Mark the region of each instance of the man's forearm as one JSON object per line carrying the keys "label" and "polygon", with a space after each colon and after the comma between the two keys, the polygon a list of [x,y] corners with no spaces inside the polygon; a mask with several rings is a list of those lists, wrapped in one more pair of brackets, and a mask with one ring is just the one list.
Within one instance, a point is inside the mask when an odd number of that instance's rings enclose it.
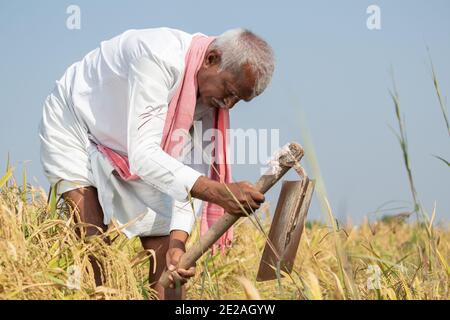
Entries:
{"label": "man's forearm", "polygon": [[221,183],[210,179],[204,176],[200,176],[195,183],[191,189],[191,193],[192,197],[205,201],[216,203],[217,200],[220,196],[220,192],[223,187]]}

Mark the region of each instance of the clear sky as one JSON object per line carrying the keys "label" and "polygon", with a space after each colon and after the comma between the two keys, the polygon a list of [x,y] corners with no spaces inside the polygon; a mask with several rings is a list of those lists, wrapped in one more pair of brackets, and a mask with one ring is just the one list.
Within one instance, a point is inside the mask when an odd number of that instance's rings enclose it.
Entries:
{"label": "clear sky", "polygon": [[[2,123],[0,127],[0,166],[4,169],[8,151],[20,177],[23,161],[27,161],[28,174],[35,177],[33,184],[49,187],[40,167],[37,127],[41,116],[43,101],[67,67],[106,40],[128,29],[167,26],[190,32],[218,35],[230,28],[246,27],[265,38],[273,47],[278,62],[272,83],[265,93],[249,103],[242,102],[232,110],[232,128],[280,129],[280,144],[292,141],[305,141],[300,125],[305,122],[312,138],[331,204],[337,217],[343,220],[350,216],[355,223],[387,201],[397,201],[387,207],[410,206],[411,198],[399,144],[389,126],[397,128],[393,104],[388,93],[393,86],[389,69],[393,68],[405,118],[411,158],[411,164],[420,199],[427,210],[431,211],[436,201],[438,220],[448,221],[450,214],[450,169],[431,155],[435,154],[450,160],[449,138],[433,86],[426,46],[429,46],[444,96],[450,95],[450,1],[241,1],[99,1],[10,1],[0,0],[0,91]],[[262,165],[234,165],[234,180],[256,181]],[[73,3],[81,8],[81,30],[70,30],[66,27],[67,7]],[[370,15],[365,12],[369,5],[377,5],[381,11],[381,30],[369,30],[365,22]],[[319,219],[324,217],[315,198],[310,211],[310,218]],[[279,191],[279,185],[267,196],[273,207]],[[391,213],[406,211],[398,209]]]}

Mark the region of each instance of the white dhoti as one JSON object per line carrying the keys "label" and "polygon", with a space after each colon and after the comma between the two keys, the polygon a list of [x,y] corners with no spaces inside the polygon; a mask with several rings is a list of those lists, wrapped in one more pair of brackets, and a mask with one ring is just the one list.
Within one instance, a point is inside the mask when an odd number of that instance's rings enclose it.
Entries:
{"label": "white dhoti", "polygon": [[134,220],[136,221],[122,229],[126,236],[159,236],[168,235],[172,229],[184,230],[189,233],[201,209],[202,201],[197,199],[192,199],[194,211],[189,202],[178,202],[142,180],[134,181],[125,181],[121,179],[107,159],[98,151],[89,134],[77,117],[70,99],[66,95],[66,91],[62,82],[57,82],[55,88],[45,101],[42,120],[39,127],[41,146],[41,162],[46,176],[51,184],[57,186],[56,190],[58,196],[68,191],[89,186],[97,187],[99,200],[104,214],[104,224],[109,225],[113,218],[121,226]]}

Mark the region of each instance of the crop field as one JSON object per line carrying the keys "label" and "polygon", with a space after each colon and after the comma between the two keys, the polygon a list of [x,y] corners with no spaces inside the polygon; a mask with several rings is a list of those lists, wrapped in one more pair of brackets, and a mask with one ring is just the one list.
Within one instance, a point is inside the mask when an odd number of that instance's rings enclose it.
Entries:
{"label": "crop field", "polygon": [[[307,221],[292,274],[287,276],[281,273],[279,279],[263,282],[255,281],[262,250],[266,239],[247,219],[241,219],[236,228],[236,237],[233,247],[224,254],[207,254],[198,262],[196,275],[187,285],[187,299],[432,299],[449,299],[449,271],[450,237],[448,226],[419,223],[406,223],[402,217],[369,223],[368,220],[358,226],[340,226],[335,223],[329,225]],[[41,189],[19,185],[9,170],[2,180],[0,203],[0,299],[154,299],[155,295],[148,283],[148,267],[151,252],[142,251],[139,240],[125,238],[113,225],[108,232],[114,243],[109,246],[98,236],[80,240],[74,232],[75,224],[64,204],[51,201],[47,205],[47,194]],[[105,280],[103,286],[96,288],[88,256],[94,254],[103,266]],[[270,215],[267,205],[257,213],[268,228]],[[189,242],[198,240],[198,228],[195,228]]]}

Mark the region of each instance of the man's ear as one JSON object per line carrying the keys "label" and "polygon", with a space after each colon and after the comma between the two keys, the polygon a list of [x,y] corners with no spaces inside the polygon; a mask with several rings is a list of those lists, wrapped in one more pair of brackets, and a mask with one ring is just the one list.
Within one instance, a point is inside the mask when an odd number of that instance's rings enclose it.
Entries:
{"label": "man's ear", "polygon": [[213,49],[206,54],[204,63],[206,67],[209,67],[220,64],[221,60],[221,53],[219,50]]}

